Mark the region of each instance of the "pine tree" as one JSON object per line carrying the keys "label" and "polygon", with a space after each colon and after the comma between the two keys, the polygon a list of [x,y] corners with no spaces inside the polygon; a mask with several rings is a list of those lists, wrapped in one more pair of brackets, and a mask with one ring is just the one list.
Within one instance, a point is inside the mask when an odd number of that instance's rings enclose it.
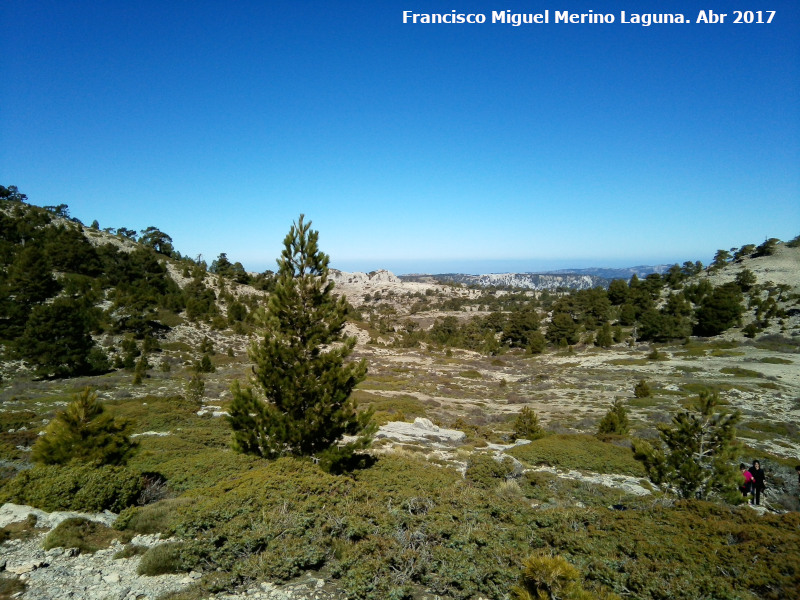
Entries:
{"label": "pine tree", "polygon": [[514,430],[512,436],[514,440],[521,439],[535,440],[540,438],[545,434],[539,422],[538,416],[534,410],[529,407],[524,407],[517,416],[514,422]]}
{"label": "pine tree", "polygon": [[649,397],[653,394],[646,380],[642,379],[634,387],[634,396],[637,398],[644,398]]}
{"label": "pine tree", "polygon": [[643,463],[652,481],[666,491],[675,493],[683,498],[705,498],[717,496],[732,500],[741,496],[737,494],[736,479],[737,472],[733,462],[735,434],[735,426],[741,417],[738,411],[728,414],[718,413],[719,397],[717,392],[701,392],[693,410],[681,412],[674,417],[672,426],[660,425],[661,447],[655,447],[644,441],[635,442],[633,450],[636,458]]}
{"label": "pine tree", "polygon": [[598,434],[603,435],[626,435],[629,430],[629,422],[627,414],[627,410],[620,399],[616,399],[609,410],[600,422],[598,428]]}
{"label": "pine tree", "polygon": [[611,346],[613,342],[612,334],[610,325],[606,320],[603,324],[599,331],[596,333],[595,340],[595,345],[600,347],[607,348]]}
{"label": "pine tree", "polygon": [[64,412],[59,413],[46,429],[45,433],[35,444],[32,451],[32,458],[34,462],[47,465],[67,463],[73,461],[98,465],[123,465],[138,445],[128,437],[132,425],[126,420],[117,420],[107,413],[94,392],[88,387],[75,396]]}
{"label": "pine tree", "polygon": [[201,403],[205,392],[205,383],[201,373],[195,372],[190,379],[188,379],[185,385],[185,391],[184,395],[187,400],[198,403]]}
{"label": "pine tree", "polygon": [[58,297],[52,303],[38,305],[33,309],[22,334],[16,341],[16,350],[21,357],[35,367],[36,374],[41,377],[65,377],[82,374],[90,373],[96,369],[92,359],[92,352],[97,349],[91,336],[93,316],[85,300],[66,297]]}
{"label": "pine tree", "polygon": [[[370,412],[358,412],[351,391],[366,375],[366,362],[344,362],[355,346],[355,338],[342,336],[347,304],[345,297],[337,299],[332,294],[333,282],[328,280],[328,256],[318,249],[318,232],[312,230],[302,214],[284,240],[284,248],[278,262],[279,268],[276,285],[265,311],[259,317],[264,331],[262,339],[251,346],[250,356],[254,363],[253,382],[260,388],[258,394],[251,386],[243,387],[235,382],[229,420],[233,429],[233,447],[238,451],[272,458],[284,455],[329,456],[346,457],[368,444],[374,430]],[[359,437],[334,449],[344,435]]]}

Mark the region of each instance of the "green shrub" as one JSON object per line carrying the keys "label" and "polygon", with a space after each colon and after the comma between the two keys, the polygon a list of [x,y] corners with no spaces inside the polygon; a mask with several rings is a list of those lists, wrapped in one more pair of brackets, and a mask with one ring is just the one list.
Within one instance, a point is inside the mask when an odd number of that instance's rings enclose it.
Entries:
{"label": "green shrub", "polygon": [[115,528],[134,532],[138,534],[151,534],[168,532],[172,523],[177,519],[178,513],[182,507],[192,502],[192,499],[180,498],[171,498],[141,507],[130,507],[121,512],[114,524]]}
{"label": "green shrub", "polygon": [[0,494],[0,502],[11,502],[30,505],[46,511],[67,510],[90,512],[99,512],[107,509],[116,512],[134,504],[142,490],[141,476],[133,470],[124,467],[108,466],[97,467],[73,465],[61,466],[38,466],[21,472],[5,486]]}
{"label": "green shrub", "polygon": [[458,374],[460,377],[474,379],[479,379],[483,378],[479,371],[472,369],[462,371]]}
{"label": "green shrub", "polygon": [[114,554],[113,558],[114,560],[125,559],[130,558],[144,554],[148,549],[146,546],[142,546],[134,544],[126,544],[123,549]]}
{"label": "green shrub", "polygon": [[765,357],[758,360],[762,363],[775,364],[794,364],[793,361],[787,359],[776,357]]}
{"label": "green shrub", "polygon": [[469,481],[485,489],[491,489],[497,486],[497,484],[505,481],[511,478],[515,475],[515,469],[513,460],[508,457],[504,457],[503,460],[496,460],[492,455],[483,453],[474,453],[468,460],[465,474],[465,478]]}
{"label": "green shrub", "polygon": [[627,415],[627,411],[621,400],[616,399],[609,410],[600,422],[598,428],[598,434],[626,435],[629,430],[629,421]]}
{"label": "green shrub", "polygon": [[137,569],[139,575],[151,576],[182,572],[186,570],[183,566],[182,556],[181,556],[183,544],[179,543],[164,543],[150,548],[143,554]]}
{"label": "green shrub", "polygon": [[241,578],[282,579],[293,577],[308,569],[329,568],[348,598],[384,600],[424,587],[437,590],[459,600],[477,596],[500,597],[515,578],[515,556],[523,548],[528,533],[521,513],[528,505],[523,497],[488,494],[484,488],[466,483],[455,470],[438,467],[418,457],[382,455],[373,466],[342,477],[327,475],[309,461],[283,458],[215,486],[186,493],[196,501],[180,510],[173,532],[187,540],[183,555],[187,566],[198,568],[210,563]]}
{"label": "green shrub", "polygon": [[736,377],[749,377],[756,378],[765,376],[761,373],[756,371],[743,368],[739,367],[725,367],[719,370],[721,373],[734,375]]}
{"label": "green shrub", "polygon": [[621,474],[643,477],[646,473],[641,464],[634,459],[630,451],[614,444],[601,441],[590,435],[572,435],[560,434],[547,436],[531,443],[508,450],[507,454],[533,466],[543,464],[558,468],[593,471],[598,473]]}
{"label": "green shrub", "polygon": [[635,385],[634,390],[634,396],[637,398],[643,398],[650,397],[652,394],[649,384],[643,379]]}
{"label": "green shrub", "polygon": [[[263,466],[264,460],[237,453],[227,448],[207,447],[187,438],[190,431],[185,429],[183,437],[173,436],[153,437],[143,441],[143,450],[135,457],[130,466],[144,472],[158,472],[166,478],[169,490],[173,492],[181,492],[198,487],[211,486],[236,474],[244,472],[256,466]],[[229,440],[229,435],[222,435],[222,442]]]}
{"label": "green shrub", "polygon": [[542,437],[545,433],[539,423],[538,416],[533,409],[524,406],[514,421],[512,439],[523,439],[534,440]]}
{"label": "green shrub", "polygon": [[109,547],[112,540],[120,538],[124,535],[100,523],[82,518],[70,518],[63,521],[47,535],[43,543],[44,550],[58,547],[67,548],[77,548],[80,553],[91,554],[101,549]]}
{"label": "green shrub", "polygon": [[560,556],[532,555],[525,560],[520,584],[512,588],[512,597],[517,600],[561,599],[566,600],[619,600],[620,597],[613,593],[609,593],[604,590],[591,593],[583,587],[580,571]]}

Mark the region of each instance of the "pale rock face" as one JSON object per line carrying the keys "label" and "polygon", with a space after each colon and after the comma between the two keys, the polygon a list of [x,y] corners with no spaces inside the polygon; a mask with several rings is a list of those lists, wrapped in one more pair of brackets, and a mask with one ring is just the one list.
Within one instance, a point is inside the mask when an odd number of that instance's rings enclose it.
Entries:
{"label": "pale rock face", "polygon": [[337,284],[353,284],[376,283],[402,283],[400,279],[391,272],[383,269],[368,273],[358,272],[344,272],[334,269],[330,269],[329,274],[329,278]]}
{"label": "pale rock face", "polygon": [[428,418],[416,418],[413,423],[401,422],[390,422],[380,427],[375,437],[378,439],[385,438],[401,442],[430,444],[435,443],[459,443],[465,441],[466,435],[461,431],[441,428],[432,423]]}

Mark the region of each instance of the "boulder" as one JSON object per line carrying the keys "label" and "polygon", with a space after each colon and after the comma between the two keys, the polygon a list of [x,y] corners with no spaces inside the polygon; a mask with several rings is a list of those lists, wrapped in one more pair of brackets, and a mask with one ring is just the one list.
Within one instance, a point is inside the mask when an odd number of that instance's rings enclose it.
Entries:
{"label": "boulder", "polygon": [[429,444],[434,443],[462,443],[467,436],[461,431],[442,428],[432,423],[428,418],[416,418],[413,423],[401,422],[391,422],[381,426],[376,434],[376,439],[386,438],[401,442]]}

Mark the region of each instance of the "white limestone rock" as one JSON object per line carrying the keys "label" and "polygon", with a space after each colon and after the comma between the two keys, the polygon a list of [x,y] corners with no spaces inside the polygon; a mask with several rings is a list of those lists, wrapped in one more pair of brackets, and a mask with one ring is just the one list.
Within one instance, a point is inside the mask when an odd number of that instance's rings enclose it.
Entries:
{"label": "white limestone rock", "polygon": [[429,444],[435,442],[456,444],[464,441],[467,437],[462,431],[441,428],[425,418],[416,418],[413,423],[401,422],[391,422],[381,426],[376,434],[376,439],[386,438],[400,442]]}

